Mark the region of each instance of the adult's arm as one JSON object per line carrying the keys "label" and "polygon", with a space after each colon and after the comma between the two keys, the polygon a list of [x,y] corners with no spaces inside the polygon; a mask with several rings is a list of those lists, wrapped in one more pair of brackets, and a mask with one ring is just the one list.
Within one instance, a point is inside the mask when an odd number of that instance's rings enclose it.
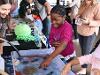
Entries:
{"label": "adult's arm", "polygon": [[95,19],[91,20],[90,19],[89,26],[94,26],[99,27],[100,25],[100,4],[98,4],[95,9],[94,12],[94,18]]}
{"label": "adult's arm", "polygon": [[77,4],[77,0],[75,0],[68,6],[72,7],[76,5]]}
{"label": "adult's arm", "polygon": [[45,0],[38,0],[38,2],[46,7],[47,14],[50,15],[51,7],[50,3]]}

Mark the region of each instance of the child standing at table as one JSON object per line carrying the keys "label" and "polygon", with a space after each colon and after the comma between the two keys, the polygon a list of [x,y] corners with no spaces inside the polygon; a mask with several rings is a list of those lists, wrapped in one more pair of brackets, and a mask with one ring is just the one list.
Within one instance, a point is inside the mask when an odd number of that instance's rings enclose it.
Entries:
{"label": "child standing at table", "polygon": [[72,40],[73,36],[73,32],[72,27],[67,21],[65,21],[66,14],[65,9],[64,7],[60,5],[57,5],[53,7],[51,11],[51,20],[52,24],[51,29],[49,40],[49,41],[51,45],[51,46],[55,47],[55,48],[54,52],[47,57],[47,59],[46,59],[42,62],[40,66],[43,68],[46,68],[57,55],[61,54],[63,57],[68,58],[67,60],[71,58],[69,57],[74,57],[74,46]]}
{"label": "child standing at table", "polygon": [[43,26],[42,21],[39,15],[38,11],[34,11],[34,10],[30,13],[32,13],[32,16],[34,20],[33,21],[35,26],[38,28],[39,32],[42,32]]}

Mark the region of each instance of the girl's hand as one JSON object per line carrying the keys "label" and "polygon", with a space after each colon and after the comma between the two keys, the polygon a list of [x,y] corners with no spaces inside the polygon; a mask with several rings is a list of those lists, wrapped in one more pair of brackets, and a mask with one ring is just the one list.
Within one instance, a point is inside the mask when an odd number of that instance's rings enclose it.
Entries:
{"label": "girl's hand", "polygon": [[62,70],[61,75],[68,75],[68,74],[71,69],[71,64],[69,63],[63,68],[63,72]]}
{"label": "girl's hand", "polygon": [[51,62],[53,60],[49,59],[44,60],[40,65],[40,68],[44,68],[48,67],[48,66]]}

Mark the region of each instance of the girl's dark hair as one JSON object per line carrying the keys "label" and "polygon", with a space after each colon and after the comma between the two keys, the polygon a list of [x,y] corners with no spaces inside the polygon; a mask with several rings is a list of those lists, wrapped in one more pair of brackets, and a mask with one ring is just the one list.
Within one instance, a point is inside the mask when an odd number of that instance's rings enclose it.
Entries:
{"label": "girl's dark hair", "polygon": [[51,11],[51,14],[54,13],[58,14],[62,16],[66,16],[66,12],[64,6],[60,5],[57,5],[53,7]]}
{"label": "girl's dark hair", "polygon": [[8,3],[12,4],[11,0],[0,0],[0,5],[7,4]]}
{"label": "girl's dark hair", "polygon": [[25,8],[29,5],[30,5],[26,0],[22,0],[20,4],[19,13],[19,17],[21,18],[25,18],[25,15],[27,11],[27,8]]}

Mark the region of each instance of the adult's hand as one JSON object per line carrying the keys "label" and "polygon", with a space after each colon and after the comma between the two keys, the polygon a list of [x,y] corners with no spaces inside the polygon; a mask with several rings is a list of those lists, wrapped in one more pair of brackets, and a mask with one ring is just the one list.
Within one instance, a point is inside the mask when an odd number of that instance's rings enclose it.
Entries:
{"label": "adult's hand", "polygon": [[68,74],[71,69],[71,64],[69,62],[63,69],[61,73],[61,75],[68,75]]}
{"label": "adult's hand", "polygon": [[88,24],[87,25],[91,22],[90,21],[87,17],[86,19],[82,19],[82,23],[84,24]]}

